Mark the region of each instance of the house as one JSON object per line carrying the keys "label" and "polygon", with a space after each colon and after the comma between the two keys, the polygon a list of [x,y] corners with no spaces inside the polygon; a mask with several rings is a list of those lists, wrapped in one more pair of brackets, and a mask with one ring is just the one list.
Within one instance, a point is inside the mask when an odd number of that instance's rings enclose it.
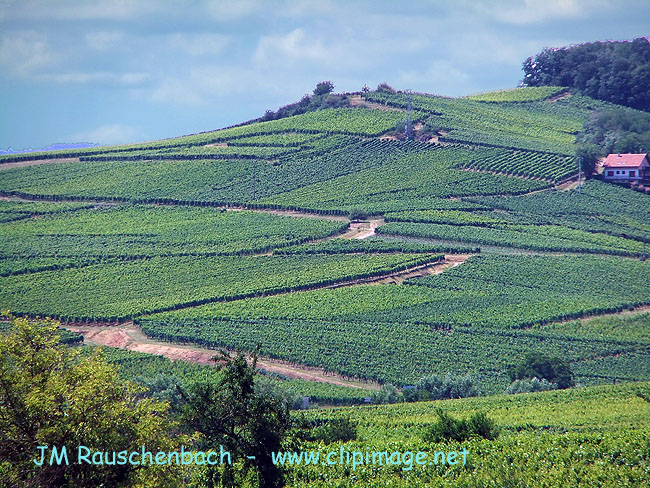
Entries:
{"label": "house", "polygon": [[650,180],[650,160],[647,154],[609,154],[603,163],[603,179],[607,181],[632,183]]}

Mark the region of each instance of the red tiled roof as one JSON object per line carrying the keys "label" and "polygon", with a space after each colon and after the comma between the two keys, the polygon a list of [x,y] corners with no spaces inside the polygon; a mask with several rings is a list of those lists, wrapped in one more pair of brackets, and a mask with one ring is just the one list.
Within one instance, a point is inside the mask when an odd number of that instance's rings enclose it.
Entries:
{"label": "red tiled roof", "polygon": [[605,160],[603,164],[604,167],[615,168],[636,168],[640,167],[643,163],[647,156],[646,154],[609,154]]}

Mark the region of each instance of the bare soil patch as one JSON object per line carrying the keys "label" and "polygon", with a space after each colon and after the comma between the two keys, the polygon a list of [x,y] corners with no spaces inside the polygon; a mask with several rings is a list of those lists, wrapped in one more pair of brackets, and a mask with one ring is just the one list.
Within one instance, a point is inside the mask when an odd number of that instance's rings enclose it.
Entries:
{"label": "bare soil patch", "polygon": [[374,102],[371,102],[363,99],[361,95],[354,95],[349,98],[349,103],[350,107],[363,107],[371,109],[381,110],[388,111],[403,111],[396,107],[389,106]]}
{"label": "bare soil patch", "polygon": [[30,160],[0,164],[0,170],[5,170],[20,167],[24,167],[44,164],[63,163],[76,162],[80,162],[80,160],[77,156],[76,158],[62,158],[46,159]]}
{"label": "bare soil patch", "polygon": [[352,222],[348,231],[343,234],[335,237],[349,239],[364,239],[376,234],[375,233],[376,228],[384,224],[384,218],[378,218],[376,219],[371,219],[367,221],[357,222]]}
{"label": "bare soil patch", "polygon": [[548,100],[546,101],[553,102],[564,99],[570,98],[572,95],[569,91],[565,91],[551,97],[551,98],[546,99]]}
{"label": "bare soil patch", "polygon": [[207,144],[203,147],[228,147],[228,144],[226,143],[213,143],[209,144]]}
{"label": "bare soil patch", "polygon": [[[185,344],[177,344],[160,341],[147,337],[137,325],[130,322],[125,324],[115,325],[83,325],[63,324],[66,329],[83,334],[85,343],[119,348],[167,357],[173,361],[178,360],[203,364],[216,364],[212,359],[216,354],[216,350]],[[257,362],[258,369],[280,374],[288,377],[355,388],[372,390],[379,389],[379,385],[375,383],[351,380],[335,374],[327,373],[321,368],[302,366],[278,360],[261,357]]]}
{"label": "bare soil patch", "polygon": [[368,285],[387,284],[391,283],[400,284],[406,279],[439,274],[450,268],[458,266],[467,260],[472,255],[446,255],[442,261],[422,265],[382,276],[359,279],[350,281],[337,283],[322,288],[331,289],[345,286]]}

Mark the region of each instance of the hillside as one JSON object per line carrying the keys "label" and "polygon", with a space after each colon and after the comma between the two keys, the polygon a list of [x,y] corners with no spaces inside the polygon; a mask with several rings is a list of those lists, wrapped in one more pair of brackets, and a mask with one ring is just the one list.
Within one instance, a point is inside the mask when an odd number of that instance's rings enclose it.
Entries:
{"label": "hillside", "polygon": [[[597,109],[612,106],[556,87],[529,87],[454,98],[380,90],[342,96],[347,106],[326,109],[327,100],[302,114],[254,122],[215,131],[138,144],[0,156],[0,306],[18,316],[47,316],[62,320],[67,343],[80,341],[117,347],[101,356],[120,368],[121,376],[145,386],[140,395],[169,400],[174,418],[183,418],[179,392],[224,379],[209,365],[217,348],[260,353],[258,366],[269,374],[249,385],[297,409],[310,396],[311,405],[356,405],[350,408],[313,409],[293,419],[311,433],[291,432],[291,448],[337,451],[433,452],[470,450],[468,466],[429,465],[406,470],[398,466],[284,466],[287,486],[553,486],[644,486],[648,479],[648,392],[650,374],[650,263],[645,259],[650,220],[650,195],[595,180],[577,181],[576,137]],[[562,358],[578,388],[504,396],[523,357]],[[439,408],[459,419],[485,411],[501,432],[496,438],[437,442],[425,439]],[[557,387],[557,383],[524,380],[515,391]],[[413,138],[403,137],[407,117],[413,122]],[[337,428],[357,431],[337,441]],[[89,347],[76,347],[84,359],[91,354]],[[398,401],[400,405],[358,405]],[[474,397],[428,402],[424,399]]]}
{"label": "hillside", "polygon": [[[632,258],[642,255],[650,214],[650,197],[592,180],[576,191],[575,136],[601,102],[569,93],[561,87],[518,88],[456,99],[415,93],[410,98],[416,140],[399,140],[410,96],[384,90],[355,95],[355,106],[321,110],[199,134],[141,144],[0,157],[0,190],[6,201],[0,202],[0,304],[17,314],[46,315],[74,322],[137,322],[151,338],[251,350],[260,342],[262,355],[352,377],[405,385],[431,373],[481,375],[485,391],[500,392],[509,384],[505,372],[523,351],[544,352],[568,358],[582,384],[650,378],[650,343],[646,337],[604,334],[575,327],[560,333],[552,323],[650,305],[649,264]],[[350,225],[347,215],[351,210],[375,216],[374,223],[353,247],[341,239]]]}

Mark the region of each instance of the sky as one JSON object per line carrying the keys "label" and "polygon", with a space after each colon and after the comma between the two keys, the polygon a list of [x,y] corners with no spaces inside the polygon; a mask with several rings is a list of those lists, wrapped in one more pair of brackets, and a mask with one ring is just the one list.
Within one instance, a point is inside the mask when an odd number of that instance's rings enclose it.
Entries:
{"label": "sky", "polygon": [[522,61],[547,47],[557,47],[591,41],[632,39],[650,34],[650,0],[412,0],[408,2],[376,0],[230,0],[226,1],[118,0],[0,0],[0,148],[39,148],[55,143],[83,142],[113,144],[151,140],[216,129],[261,116],[264,112],[298,100],[325,79],[334,82],[336,92],[355,91],[384,82],[398,89],[457,96],[517,86],[523,76]]}

